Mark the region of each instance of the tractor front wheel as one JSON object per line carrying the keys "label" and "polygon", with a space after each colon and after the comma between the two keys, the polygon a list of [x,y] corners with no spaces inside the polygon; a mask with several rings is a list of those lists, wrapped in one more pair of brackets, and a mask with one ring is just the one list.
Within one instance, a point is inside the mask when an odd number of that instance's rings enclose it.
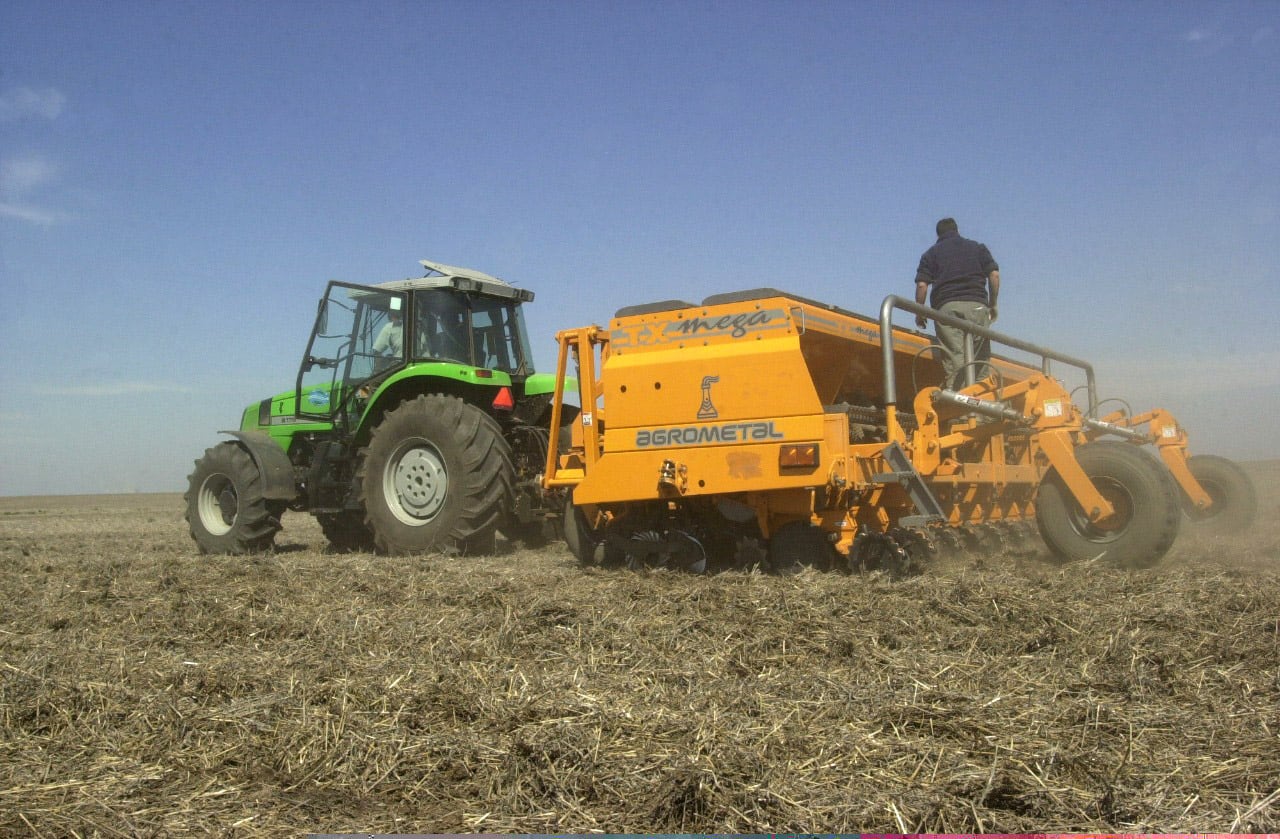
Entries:
{"label": "tractor front wheel", "polygon": [[365,510],[365,522],[379,549],[393,555],[438,551],[449,553],[492,553],[495,530],[512,504],[514,472],[510,449],[493,420],[478,408],[455,397],[435,394],[416,397],[389,412],[374,430],[357,476]]}
{"label": "tractor front wheel", "polygon": [[264,481],[258,466],[245,448],[238,443],[227,441],[208,449],[190,474],[188,490],[184,497],[190,533],[202,553],[239,555],[264,551],[271,548],[276,534],[280,529],[285,504],[266,500],[263,493]]}
{"label": "tractor front wheel", "polygon": [[1038,525],[1044,541],[1054,554],[1066,561],[1102,559],[1124,567],[1141,568],[1153,566],[1161,560],[1176,539],[1181,513],[1173,484],[1162,465],[1131,444],[1111,441],[1089,443],[1074,450],[1076,459],[1087,476],[1116,511],[1106,520],[1090,521],[1060,477],[1053,471],[1040,486],[1036,503]]}
{"label": "tractor front wheel", "polygon": [[1184,506],[1188,516],[1200,532],[1213,536],[1225,536],[1244,532],[1251,528],[1256,517],[1258,504],[1256,490],[1248,474],[1236,463],[1225,458],[1211,455],[1195,455],[1187,460],[1188,469],[1212,500],[1212,506],[1206,510],[1195,509],[1189,503]]}

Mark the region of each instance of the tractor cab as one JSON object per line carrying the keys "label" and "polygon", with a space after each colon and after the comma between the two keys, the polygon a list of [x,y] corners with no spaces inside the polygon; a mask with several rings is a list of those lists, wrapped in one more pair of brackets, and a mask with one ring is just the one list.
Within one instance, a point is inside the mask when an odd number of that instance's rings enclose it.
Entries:
{"label": "tractor cab", "polygon": [[534,293],[478,271],[422,260],[426,276],[368,286],[332,281],[319,305],[313,331],[299,370],[294,413],[298,421],[358,421],[367,397],[399,374],[427,375],[456,380],[460,388],[472,384],[482,387],[521,385],[534,373],[531,349],[520,306],[533,299]]}

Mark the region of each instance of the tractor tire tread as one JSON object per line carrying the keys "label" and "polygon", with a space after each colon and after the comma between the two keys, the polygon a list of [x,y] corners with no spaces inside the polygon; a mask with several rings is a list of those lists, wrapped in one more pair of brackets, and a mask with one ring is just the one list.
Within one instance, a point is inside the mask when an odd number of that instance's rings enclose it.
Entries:
{"label": "tractor tire tread", "polygon": [[[389,411],[374,430],[356,475],[357,496],[365,512],[364,521],[380,551],[393,555],[437,551],[448,553],[492,553],[495,547],[493,533],[509,507],[513,496],[514,470],[509,447],[497,423],[482,410],[454,396],[439,394],[420,395]],[[390,511],[388,500],[383,497],[383,471],[398,442],[409,436],[424,438],[440,451],[448,472],[447,496],[438,515],[421,525],[405,525]]]}
{"label": "tractor tire tread", "polygon": [[1077,448],[1074,455],[1090,479],[1105,478],[1119,484],[1132,500],[1134,509],[1130,520],[1118,535],[1095,538],[1083,530],[1081,514],[1071,493],[1055,472],[1050,472],[1039,488],[1036,505],[1038,526],[1043,539],[1052,552],[1065,561],[1089,560],[1103,557],[1113,564],[1132,569],[1153,567],[1162,559],[1176,540],[1182,513],[1173,482],[1162,465],[1129,442],[1096,441]]}
{"label": "tractor tire tread", "polygon": [[[247,450],[237,442],[225,441],[207,449],[203,457],[195,462],[193,471],[188,477],[188,490],[184,493],[185,515],[190,533],[202,554],[242,555],[265,552],[272,548],[275,536],[281,528],[280,519],[285,508],[283,504],[267,500],[264,495],[264,481],[257,465]],[[235,489],[237,510],[228,530],[224,533],[212,533],[201,520],[200,495],[205,482],[218,476],[226,478]]]}

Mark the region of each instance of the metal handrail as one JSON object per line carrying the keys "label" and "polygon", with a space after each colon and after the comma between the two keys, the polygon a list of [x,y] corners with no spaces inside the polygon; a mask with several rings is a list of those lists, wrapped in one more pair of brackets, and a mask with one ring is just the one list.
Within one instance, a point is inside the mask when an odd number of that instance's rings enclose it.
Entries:
{"label": "metal handrail", "polygon": [[[1086,416],[1096,419],[1098,402],[1093,367],[1087,362],[952,316],[896,295],[889,295],[883,300],[880,311],[880,330],[885,381],[885,405],[897,405],[897,392],[894,359],[892,309],[900,309],[961,330],[967,335],[974,335],[1042,357],[1042,371],[1049,376],[1049,360],[1057,361],[1085,371],[1088,398],[1088,409]],[[971,355],[970,347],[966,347],[966,355]]]}

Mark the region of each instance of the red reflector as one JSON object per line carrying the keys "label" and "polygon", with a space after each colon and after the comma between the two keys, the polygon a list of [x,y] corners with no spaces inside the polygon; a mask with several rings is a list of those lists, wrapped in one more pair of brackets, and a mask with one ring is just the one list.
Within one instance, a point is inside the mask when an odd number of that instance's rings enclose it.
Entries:
{"label": "red reflector", "polygon": [[511,411],[514,407],[514,400],[510,388],[504,386],[500,389],[492,403],[492,407],[496,410]]}
{"label": "red reflector", "polygon": [[784,445],[780,447],[779,466],[783,468],[792,467],[816,467],[819,461],[818,450],[818,444],[813,443],[794,445]]}
{"label": "red reflector", "polygon": [[492,370],[480,368],[475,370],[475,376],[478,378],[492,378],[493,374]]}

